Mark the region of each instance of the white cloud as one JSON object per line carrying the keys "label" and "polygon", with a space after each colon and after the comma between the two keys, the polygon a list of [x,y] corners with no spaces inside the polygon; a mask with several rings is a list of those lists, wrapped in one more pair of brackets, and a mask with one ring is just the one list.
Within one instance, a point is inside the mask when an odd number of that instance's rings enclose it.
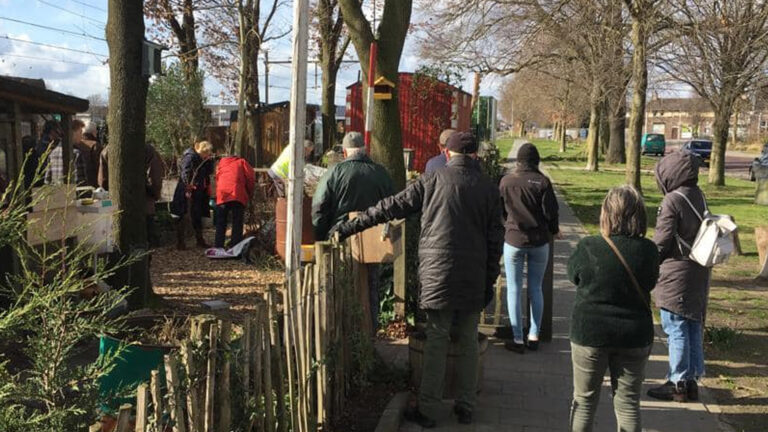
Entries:
{"label": "white cloud", "polygon": [[[109,68],[100,64],[99,58],[86,54],[74,53],[53,48],[4,39],[0,39],[0,74],[28,78],[41,78],[46,82],[46,87],[52,90],[84,98],[91,94],[98,93],[105,95],[109,82]],[[10,37],[28,41],[32,40],[28,34],[9,35]],[[91,51],[87,46],[78,46],[73,48]],[[57,46],[66,46],[64,43]]]}

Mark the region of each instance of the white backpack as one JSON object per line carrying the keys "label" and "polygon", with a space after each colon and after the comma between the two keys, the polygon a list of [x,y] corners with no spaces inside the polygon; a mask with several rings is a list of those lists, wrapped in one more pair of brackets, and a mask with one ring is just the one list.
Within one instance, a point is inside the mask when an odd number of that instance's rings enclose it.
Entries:
{"label": "white backpack", "polygon": [[689,199],[684,194],[676,190],[672,192],[682,196],[700,220],[701,224],[694,241],[691,246],[676,234],[678,242],[688,248],[690,252],[688,257],[695,262],[705,267],[710,267],[725,262],[735,250],[735,245],[733,234],[737,227],[730,216],[724,215],[714,215],[710,213],[704,199],[705,207],[704,214],[700,215]]}

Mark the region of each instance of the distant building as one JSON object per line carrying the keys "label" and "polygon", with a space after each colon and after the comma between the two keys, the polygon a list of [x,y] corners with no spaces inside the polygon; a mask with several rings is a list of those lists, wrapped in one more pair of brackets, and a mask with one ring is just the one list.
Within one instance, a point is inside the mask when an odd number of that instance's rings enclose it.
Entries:
{"label": "distant building", "polygon": [[234,104],[208,104],[204,106],[210,114],[210,126],[230,126],[230,112],[238,110],[238,105]]}
{"label": "distant building", "polygon": [[[697,137],[711,137],[713,133],[714,113],[708,102],[701,98],[660,98],[654,97],[648,101],[646,108],[646,116],[645,133],[660,133],[665,135],[668,140],[685,140]],[[747,103],[748,109],[735,110],[731,120],[730,136],[736,133],[737,138],[741,140],[760,140],[768,134],[768,106],[764,103]]]}

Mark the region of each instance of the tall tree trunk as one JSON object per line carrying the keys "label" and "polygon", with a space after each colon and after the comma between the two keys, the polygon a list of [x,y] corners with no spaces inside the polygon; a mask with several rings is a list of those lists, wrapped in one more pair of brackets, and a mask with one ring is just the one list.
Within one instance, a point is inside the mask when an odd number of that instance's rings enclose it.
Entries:
{"label": "tall tree trunk", "polygon": [[139,255],[139,259],[129,266],[122,268],[117,276],[121,285],[134,288],[128,299],[129,308],[138,309],[145,306],[152,292],[149,275],[147,249],[145,179],[145,127],[148,80],[142,74],[142,46],[144,38],[143,0],[109,0],[106,33],[110,57],[109,136],[109,182],[111,199],[120,211],[114,215],[113,220],[117,250],[121,256]]}
{"label": "tall tree trunk", "polygon": [[631,35],[632,44],[634,49],[632,60],[633,93],[631,106],[629,131],[630,137],[627,149],[626,182],[642,193],[640,162],[640,145],[645,117],[646,96],[648,83],[648,78],[646,50],[647,37],[643,21],[633,16]]}
{"label": "tall tree trunk", "polygon": [[552,135],[552,140],[558,140],[556,139],[560,136],[561,122],[559,120],[554,122],[553,126]]}
{"label": "tall tree trunk", "polygon": [[335,102],[335,96],[337,80],[337,75],[338,69],[332,64],[333,58],[329,62],[322,61],[322,105],[321,107],[322,121],[323,152],[332,149],[336,142],[336,122],[335,113],[336,109]]}
{"label": "tall tree trunk", "polygon": [[[373,111],[374,124],[371,136],[372,141],[371,150],[372,159],[382,164],[391,176],[396,190],[405,188],[405,172],[402,142],[402,134],[399,107],[399,94],[397,85],[399,81],[398,68],[407,32],[409,28],[413,0],[386,0],[380,23],[376,33],[380,34],[378,41],[378,53],[376,65],[376,77],[382,76],[396,84],[391,100],[375,100]],[[364,78],[364,83],[367,83],[369,64],[370,45],[374,40],[374,35],[370,24],[363,13],[360,0],[338,0],[349,33],[359,59]],[[367,90],[367,85],[363,86],[364,95]]]}
{"label": "tall tree trunk", "polygon": [[713,136],[713,146],[711,155],[708,179],[708,183],[717,186],[725,186],[725,164],[726,150],[729,133],[732,104],[725,103],[714,109]]}
{"label": "tall tree trunk", "polygon": [[600,151],[603,156],[607,154],[609,146],[610,136],[609,118],[610,114],[609,105],[605,99],[601,104],[599,130]]}
{"label": "tall tree trunk", "polygon": [[608,152],[606,156],[606,162],[610,164],[622,164],[626,162],[625,141],[626,111],[626,100],[622,93],[609,106],[610,116],[609,120],[610,126],[610,138],[608,148]]}
{"label": "tall tree trunk", "polygon": [[562,153],[566,152],[567,148],[567,129],[568,107],[570,96],[571,84],[569,80],[566,86],[566,90],[561,109],[561,116],[562,128],[558,137],[560,143],[560,147],[559,151]]}
{"label": "tall tree trunk", "polygon": [[599,165],[598,159],[599,155],[599,122],[601,99],[600,95],[601,91],[599,82],[595,79],[593,83],[590,98],[590,115],[589,128],[587,140],[587,164],[585,169],[589,171],[598,171]]}

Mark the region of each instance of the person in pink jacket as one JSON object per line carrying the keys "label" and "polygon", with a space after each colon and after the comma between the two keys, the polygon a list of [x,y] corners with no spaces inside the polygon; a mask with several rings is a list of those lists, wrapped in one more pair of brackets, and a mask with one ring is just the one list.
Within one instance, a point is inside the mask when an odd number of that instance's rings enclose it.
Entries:
{"label": "person in pink jacket", "polygon": [[215,176],[216,184],[216,222],[215,247],[220,248],[224,247],[225,236],[229,214],[232,214],[232,227],[230,247],[235,245],[241,241],[243,236],[243,224],[245,208],[252,196],[255,186],[255,172],[251,165],[243,158],[236,156],[229,156],[221,159],[218,164]]}

